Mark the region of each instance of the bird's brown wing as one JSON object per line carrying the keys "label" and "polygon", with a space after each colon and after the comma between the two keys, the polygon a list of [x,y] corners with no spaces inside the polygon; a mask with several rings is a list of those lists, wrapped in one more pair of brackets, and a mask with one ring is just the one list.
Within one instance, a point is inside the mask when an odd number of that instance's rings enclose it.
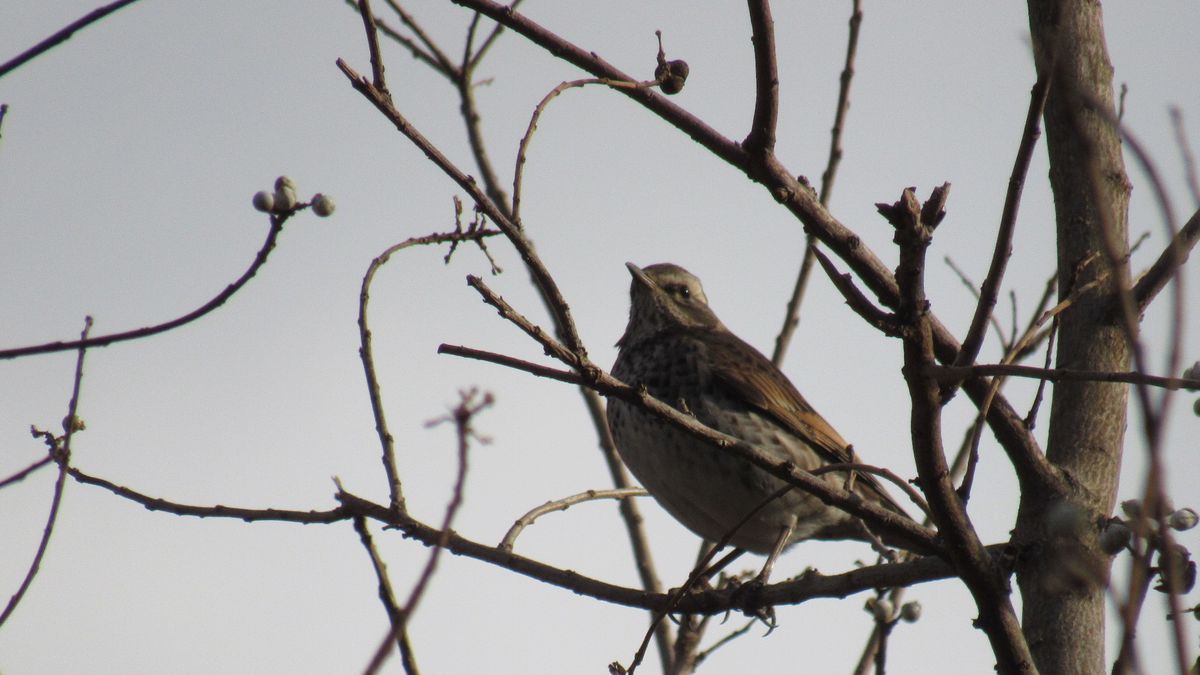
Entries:
{"label": "bird's brown wing", "polygon": [[[813,409],[787,377],[757,350],[727,330],[718,330],[706,337],[714,379],[728,394],[741,400],[804,440],[829,463],[840,463],[852,461],[849,445],[826,420]],[[880,485],[874,476],[860,472],[855,480],[869,494],[888,507],[901,514],[905,513]]]}

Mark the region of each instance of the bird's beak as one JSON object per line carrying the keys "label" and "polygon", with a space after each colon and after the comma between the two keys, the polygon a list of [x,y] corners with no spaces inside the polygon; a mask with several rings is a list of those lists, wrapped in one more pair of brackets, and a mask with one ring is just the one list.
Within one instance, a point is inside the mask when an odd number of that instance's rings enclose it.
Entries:
{"label": "bird's beak", "polygon": [[653,289],[657,287],[656,285],[638,266],[631,262],[626,262],[625,264],[632,277],[648,289]]}

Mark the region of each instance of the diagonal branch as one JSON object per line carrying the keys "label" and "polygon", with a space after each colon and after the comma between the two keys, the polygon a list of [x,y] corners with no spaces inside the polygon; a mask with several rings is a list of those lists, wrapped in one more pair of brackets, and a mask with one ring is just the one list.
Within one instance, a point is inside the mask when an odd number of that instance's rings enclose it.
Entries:
{"label": "diagonal branch", "polygon": [[[849,91],[853,79],[857,47],[863,16],[860,0],[853,0],[853,7],[849,22],[849,32],[843,69],[839,79],[839,91],[826,166],[822,174],[819,198],[821,204],[827,207],[830,202],[835,179],[843,154],[841,143],[845,121],[849,108]],[[817,252],[815,235],[809,233],[806,237],[805,254],[793,288],[793,292],[785,310],[784,322],[778,335],[772,355],[772,362],[778,367],[782,365],[786,352],[799,321],[799,314]],[[823,270],[829,275],[832,269],[822,261]],[[836,286],[838,281],[831,276]]]}
{"label": "diagonal branch", "polygon": [[1151,302],[1173,277],[1176,270],[1186,262],[1191,251],[1200,240],[1200,210],[1197,210],[1174,236],[1168,245],[1152,265],[1137,281],[1132,290],[1136,308],[1139,314],[1145,312]]}
{"label": "diagonal branch", "polygon": [[96,9],[51,35],[32,47],[6,62],[0,65],[0,78],[54,47],[70,39],[76,32],[137,1],[138,0],[119,0]]}
{"label": "diagonal branch", "polygon": [[1039,121],[1043,111],[1052,79],[1053,69],[1048,69],[1034,84],[1022,135],[1010,178],[989,270],[980,290],[979,299],[969,329],[954,363],[958,366],[970,365],[977,358],[986,333],[987,323],[994,309],[1008,261],[1012,254],[1012,244],[1016,220],[1025,181],[1036,145],[1041,133]]}

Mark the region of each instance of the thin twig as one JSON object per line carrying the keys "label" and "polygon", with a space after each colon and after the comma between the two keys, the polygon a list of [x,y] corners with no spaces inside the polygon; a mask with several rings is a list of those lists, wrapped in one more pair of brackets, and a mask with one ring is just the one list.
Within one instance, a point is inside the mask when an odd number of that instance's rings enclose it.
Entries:
{"label": "thin twig", "polygon": [[[505,28],[504,24],[496,23],[491,32],[484,40],[478,49],[469,59],[466,70],[474,70],[478,63],[482,60],[496,40],[503,32]],[[515,10],[519,7],[523,0],[515,0],[510,5],[511,9]]]}
{"label": "thin twig", "polygon": [[367,314],[371,285],[377,272],[396,253],[412,246],[442,243],[456,243],[464,241],[475,241],[482,246],[483,239],[501,233],[482,229],[470,231],[458,231],[411,238],[390,247],[371,261],[361,283],[360,290],[358,320],[360,343],[360,357],[363,364],[373,416],[382,451],[382,459],[389,486],[390,502],[393,508],[401,512],[406,509],[400,477],[395,457],[394,438],[389,431],[383,407],[381,390],[375,367],[371,333],[368,323]]}
{"label": "thin twig", "polygon": [[499,545],[502,550],[512,550],[516,540],[523,531],[543,515],[558,511],[563,511],[577,504],[604,499],[616,499],[621,500],[633,497],[647,496],[649,493],[643,488],[636,487],[606,490],[590,490],[564,498],[547,502],[529,511],[516,520],[511,528],[507,531]]}
{"label": "thin twig", "polygon": [[426,154],[428,158],[470,195],[472,199],[509,239],[525,263],[540,291],[550,298],[548,302],[564,341],[572,351],[583,352],[583,346],[569,309],[556,283],[535,251],[531,242],[515,224],[483,192],[472,178],[464,173],[400,114],[388,99],[384,97],[368,81],[340,59],[336,62],[354,88],[368,98],[396,127],[403,134]]}
{"label": "thin twig", "polygon": [[527,161],[528,148],[541,117],[550,101],[568,89],[579,88],[591,84],[603,84],[614,88],[629,87],[646,87],[655,85],[655,81],[641,82],[630,82],[614,81],[597,78],[585,78],[561,83],[544,96],[535,107],[526,130],[519,143],[515,162],[511,208],[511,218],[519,227],[521,223],[520,211],[524,171]]}
{"label": "thin twig", "polygon": [[1051,84],[1054,69],[1050,68],[1039,76],[1032,89],[1028,110],[1010,177],[989,269],[981,288],[979,301],[954,365],[963,366],[974,362],[982,346],[985,335],[987,322],[995,306],[1008,261],[1012,254],[1012,244],[1019,207],[1025,181],[1037,142],[1041,135],[1040,120]]}
{"label": "thin twig", "polygon": [[[978,304],[982,297],[980,290],[966,272],[959,267],[948,254],[943,260],[946,264],[959,279],[962,284],[973,296]],[[988,318],[990,324],[1000,340],[1004,351],[1008,351],[1011,345],[1005,335],[1003,328],[994,314],[994,312],[989,312]]]}
{"label": "thin twig", "polygon": [[1000,364],[979,364],[971,366],[953,366],[931,365],[929,369],[932,375],[942,383],[953,383],[969,377],[980,376],[1013,376],[1047,380],[1056,382],[1065,381],[1114,382],[1151,386],[1169,390],[1200,390],[1200,380],[1171,377],[1155,376],[1135,371],[1125,372],[1102,372],[1047,368],[1002,363]]}
{"label": "thin twig", "polygon": [[264,243],[257,253],[249,268],[236,280],[205,304],[184,315],[163,323],[132,330],[79,340],[53,342],[38,345],[0,350],[0,361],[37,354],[51,353],[85,348],[104,347],[115,343],[139,339],[165,332],[189,323],[217,309],[249,282],[266,262],[275,245],[283,224],[294,212],[269,216],[271,225]]}
{"label": "thin twig", "polygon": [[372,12],[369,0],[357,0],[360,14],[362,18],[366,35],[372,71],[373,85],[384,94],[390,96],[386,83],[384,65],[379,47],[377,23]]}
{"label": "thin twig", "polygon": [[892,336],[899,336],[899,327],[894,314],[886,312],[879,308],[855,286],[850,274],[841,274],[831,260],[814,246],[811,250],[815,259],[819,262],[828,277],[842,295],[847,304],[862,318],[885,335]]}
{"label": "thin twig", "polygon": [[843,462],[823,465],[810,472],[815,476],[833,472],[858,472],[876,475],[892,483],[904,493],[923,513],[927,518],[929,514],[929,507],[925,500],[911,484],[887,468],[853,462]]}
{"label": "thin twig", "polygon": [[54,461],[53,457],[49,455],[48,456],[36,461],[29,466],[0,481],[0,490],[11,485],[22,481],[27,477],[38,470]]}
{"label": "thin twig", "polygon": [[[436,72],[450,79],[455,77],[454,73],[448,71],[434,56],[419,45],[412,39],[402,34],[379,17],[375,17],[374,24],[381,33],[407,49],[415,59],[424,63],[430,67]],[[358,0],[345,0],[345,4],[358,12]]]}
{"label": "thin twig", "polygon": [[470,390],[461,393],[461,401],[448,416],[429,422],[426,426],[434,426],[448,420],[454,424],[457,437],[457,458],[458,468],[450,499],[445,510],[436,543],[397,617],[398,621],[376,651],[367,672],[374,673],[381,667],[390,651],[390,644],[405,632],[409,618],[413,616],[438,565],[441,555],[447,547],[452,532],[451,526],[464,498],[470,440],[475,437],[480,440],[473,428],[473,418],[482,411],[491,406],[495,400],[489,392],[476,399],[478,391]]}
{"label": "thin twig", "polygon": [[[63,437],[56,438],[49,434],[50,455],[60,468],[55,482],[50,508],[40,541],[26,574],[18,588],[0,614],[0,628],[14,612],[39,571],[41,563],[48,549],[49,542],[56,523],[71,459],[71,443],[76,430],[82,428],[79,422],[78,408],[86,346],[79,347],[73,379],[72,392],[63,426]],[[80,342],[85,344],[92,325],[92,317],[87,316],[80,337]]]}
{"label": "thin twig", "polygon": [[[827,163],[822,175],[819,197],[820,204],[827,207],[830,202],[837,171],[843,156],[842,139],[846,117],[849,110],[849,98],[850,86],[853,79],[858,40],[863,17],[860,0],[853,0],[845,60],[839,80],[839,90],[834,120],[830,133],[831,137]],[[806,233],[805,254],[785,312],[783,324],[775,342],[772,361],[777,367],[781,366],[795,331],[799,324],[800,307],[805,296],[815,258],[817,241],[815,235]],[[829,274],[829,267],[824,269]]]}
{"label": "thin twig", "polygon": [[440,72],[447,75],[461,72],[415,20],[396,0],[385,0],[386,4],[395,12],[405,26],[409,28],[441,66]]}
{"label": "thin twig", "polygon": [[1135,305],[1139,314],[1144,313],[1149,304],[1174,276],[1176,270],[1186,262],[1191,251],[1200,240],[1200,210],[1197,210],[1172,238],[1170,242],[1157,259],[1137,281],[1131,292],[1135,300]]}
{"label": "thin twig", "polygon": [[1184,124],[1183,114],[1179,107],[1173,105],[1169,108],[1176,144],[1184,170],[1184,174],[1193,202],[1200,205],[1200,173],[1197,169],[1197,162],[1191,150]]}
{"label": "thin twig", "polygon": [[120,0],[96,9],[92,11],[46,38],[8,61],[0,65],[0,78],[23,65],[34,58],[71,38],[78,31],[100,20],[116,11],[137,1],[138,0]]}
{"label": "thin twig", "polygon": [[[359,534],[361,542],[369,555],[378,584],[380,599],[384,606],[389,618],[390,629],[389,638],[385,643],[390,641],[390,636],[395,635],[396,644],[401,654],[402,663],[407,675],[419,675],[419,669],[416,662],[415,655],[406,627],[406,618],[395,597],[387,571],[386,565],[379,554],[369,530],[364,516],[358,515],[353,518],[354,529]],[[377,672],[382,663],[381,659],[377,665],[373,660],[366,672]]]}

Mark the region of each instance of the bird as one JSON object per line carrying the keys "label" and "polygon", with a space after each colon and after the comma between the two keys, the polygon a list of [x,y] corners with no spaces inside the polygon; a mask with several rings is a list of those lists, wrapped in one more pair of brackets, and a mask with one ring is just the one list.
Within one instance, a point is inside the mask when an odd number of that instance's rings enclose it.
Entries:
{"label": "bird", "polygon": [[[805,399],[789,379],[768,358],[728,329],[711,309],[699,278],[676,264],[662,263],[642,267],[626,262],[631,278],[629,323],[617,344],[618,354],[610,373],[627,384],[644,388],[652,396],[716,430],[756,446],[777,459],[790,461],[799,469],[811,471],[827,464],[857,461],[849,445]],[[632,402],[613,397],[608,401],[607,418],[620,457],[652,497],[673,517],[701,538],[715,542],[727,537],[733,547],[769,556],[756,580],[764,585],[779,554],[791,544],[810,539],[873,539],[859,519],[797,488],[763,504],[787,483],[719,445],[701,440]],[[871,474],[856,472],[852,490],[858,495],[904,517],[909,517]],[[828,472],[819,478],[838,488],[847,485],[846,472]],[[886,544],[919,551],[921,547],[882,532]]]}

